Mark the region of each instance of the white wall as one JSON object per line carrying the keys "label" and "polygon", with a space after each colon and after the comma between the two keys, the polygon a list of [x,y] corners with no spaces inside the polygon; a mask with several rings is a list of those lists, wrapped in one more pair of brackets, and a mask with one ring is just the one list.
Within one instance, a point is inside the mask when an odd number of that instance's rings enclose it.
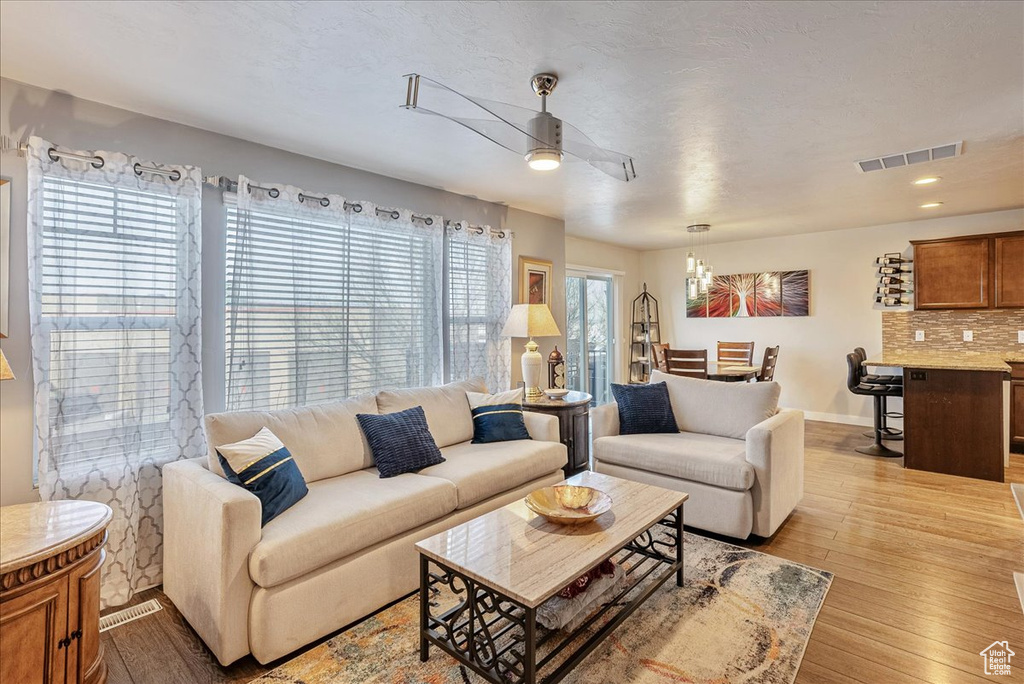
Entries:
{"label": "white wall", "polygon": [[[564,225],[563,221],[299,155],[7,80],[0,78],[0,132],[19,140],[35,134],[62,146],[83,149],[104,149],[128,152],[155,161],[201,165],[204,175],[246,175],[265,182],[286,182],[314,192],[328,191],[386,206],[397,206],[514,231],[514,266],[520,253],[550,259],[554,263],[553,311],[564,330]],[[32,413],[33,385],[30,354],[26,252],[26,181],[25,160],[10,152],[0,157],[0,175],[12,179],[10,294],[10,336],[1,345],[18,379],[0,384],[0,506],[38,499],[32,483],[33,461]],[[220,192],[208,187],[203,193],[203,350],[205,410],[222,410],[224,403],[224,210]],[[519,376],[520,344],[513,347],[513,376]],[[561,339],[543,340],[542,351],[548,352]]]}
{"label": "white wall", "polygon": [[[781,345],[775,379],[782,385],[782,405],[806,410],[811,418],[870,424],[871,400],[853,395],[846,389],[846,354],[861,345],[871,355],[881,351],[881,312],[873,309],[872,295],[877,283],[872,259],[886,252],[900,252],[908,248],[908,240],[1018,230],[1024,225],[1024,210],[1013,210],[843,230],[712,245],[711,258],[716,274],[808,269],[810,273],[810,313],[809,317],[693,319],[685,318],[685,248],[643,253],[643,275],[654,295],[660,298],[663,326],[674,348],[707,348],[712,358],[718,341],[755,341],[755,359],[759,362],[765,346]],[[898,410],[899,401],[894,401],[892,408]]]}
{"label": "white wall", "polygon": [[631,304],[633,299],[638,296],[642,288],[641,267],[642,258],[641,252],[620,246],[573,236],[565,236],[565,259],[567,265],[581,267],[599,272],[622,272],[621,276],[616,276],[616,284],[618,289],[616,339],[615,382],[628,382],[628,368],[629,358],[628,333],[631,320]]}

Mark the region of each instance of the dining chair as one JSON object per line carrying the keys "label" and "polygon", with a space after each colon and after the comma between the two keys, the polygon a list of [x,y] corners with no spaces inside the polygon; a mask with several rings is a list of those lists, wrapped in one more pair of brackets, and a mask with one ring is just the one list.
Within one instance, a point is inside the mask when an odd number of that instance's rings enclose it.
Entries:
{"label": "dining chair", "polygon": [[779,346],[765,348],[765,350],[760,372],[756,375],[759,382],[769,382],[773,380],[775,368],[779,351]]}
{"label": "dining chair", "polygon": [[725,342],[719,341],[717,345],[717,360],[719,364],[727,363],[737,365],[752,365],[754,348],[754,342]]}
{"label": "dining chair", "polygon": [[703,349],[684,350],[666,349],[664,352],[667,370],[669,374],[701,379],[707,379],[708,373],[707,350]]}
{"label": "dining chair", "polygon": [[668,372],[668,368],[665,357],[665,351],[669,349],[669,343],[656,343],[651,345],[655,368],[660,371],[664,372]]}

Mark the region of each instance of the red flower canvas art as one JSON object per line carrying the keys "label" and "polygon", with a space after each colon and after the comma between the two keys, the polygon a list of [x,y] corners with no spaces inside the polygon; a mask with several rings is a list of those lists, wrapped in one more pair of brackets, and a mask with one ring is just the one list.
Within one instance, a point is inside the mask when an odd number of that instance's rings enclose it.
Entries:
{"label": "red flower canvas art", "polygon": [[696,318],[809,316],[809,270],[723,275],[716,275],[705,293],[700,294],[695,298],[687,297],[687,317]]}

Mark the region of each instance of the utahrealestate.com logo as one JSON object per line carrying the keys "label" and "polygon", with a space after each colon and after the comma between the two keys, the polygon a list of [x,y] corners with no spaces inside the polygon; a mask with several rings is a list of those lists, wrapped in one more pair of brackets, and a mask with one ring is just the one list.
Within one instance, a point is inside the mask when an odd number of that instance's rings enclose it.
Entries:
{"label": "utahrealestate.com logo", "polygon": [[1016,654],[1009,647],[1008,642],[1004,640],[994,642],[979,653],[984,659],[984,675],[1011,675],[1011,667],[1010,660]]}

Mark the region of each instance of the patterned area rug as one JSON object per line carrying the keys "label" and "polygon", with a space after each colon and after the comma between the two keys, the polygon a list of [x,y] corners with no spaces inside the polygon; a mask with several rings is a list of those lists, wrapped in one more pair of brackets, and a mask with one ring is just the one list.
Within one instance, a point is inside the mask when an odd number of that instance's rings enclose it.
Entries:
{"label": "patterned area rug", "polygon": [[[715,684],[729,683],[790,684],[795,678],[819,610],[833,578],[831,573],[689,533],[685,534],[685,587],[677,588],[671,578],[574,670],[563,682],[574,684],[623,683],[658,684],[676,682]],[[412,596],[373,616],[256,680],[261,684],[279,683],[300,684],[394,683],[463,684],[485,681],[461,666],[434,646],[427,664],[418,662],[418,596]]]}

